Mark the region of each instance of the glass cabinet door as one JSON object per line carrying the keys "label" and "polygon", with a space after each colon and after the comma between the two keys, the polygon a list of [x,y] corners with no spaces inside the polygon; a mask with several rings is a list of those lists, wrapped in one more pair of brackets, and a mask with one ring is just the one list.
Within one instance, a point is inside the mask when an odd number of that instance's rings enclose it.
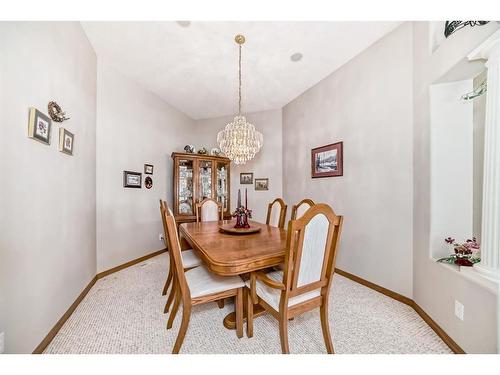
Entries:
{"label": "glass cabinet door", "polygon": [[212,161],[204,160],[200,160],[198,164],[199,174],[198,172],[199,180],[199,190],[198,188],[199,196],[199,202],[206,198],[212,198]]}
{"label": "glass cabinet door", "polygon": [[217,201],[221,203],[223,212],[227,214],[229,212],[229,208],[228,175],[227,165],[224,163],[217,163],[217,185],[216,187]]}
{"label": "glass cabinet door", "polygon": [[179,214],[184,215],[194,215],[193,198],[193,160],[185,159],[181,159],[178,163],[178,177],[178,210]]}

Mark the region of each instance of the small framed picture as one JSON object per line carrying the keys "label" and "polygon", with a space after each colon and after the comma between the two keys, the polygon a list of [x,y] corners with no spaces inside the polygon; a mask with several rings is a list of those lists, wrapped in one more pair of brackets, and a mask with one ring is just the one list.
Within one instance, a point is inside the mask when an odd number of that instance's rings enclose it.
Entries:
{"label": "small framed picture", "polygon": [[253,173],[240,173],[240,184],[253,184]]}
{"label": "small framed picture", "polygon": [[153,165],[147,164],[145,164],[144,167],[144,174],[148,174],[153,175],[153,167],[154,169]]}
{"label": "small framed picture", "polygon": [[255,190],[268,190],[269,188],[269,179],[267,178],[255,178]]}
{"label": "small framed picture", "polygon": [[28,136],[39,141],[48,145],[50,145],[51,131],[52,122],[50,118],[35,108],[31,106],[29,114],[29,119]]}
{"label": "small framed picture", "polygon": [[60,151],[69,155],[73,155],[74,138],[74,134],[63,128],[59,128],[59,151]]}
{"label": "small framed picture", "polygon": [[142,173],[137,172],[125,171],[123,173],[123,186],[127,188],[141,188],[142,184]]}
{"label": "small framed picture", "polygon": [[338,176],[343,176],[343,142],[338,142],[336,143],[316,148],[311,150],[311,177],[314,178]]}

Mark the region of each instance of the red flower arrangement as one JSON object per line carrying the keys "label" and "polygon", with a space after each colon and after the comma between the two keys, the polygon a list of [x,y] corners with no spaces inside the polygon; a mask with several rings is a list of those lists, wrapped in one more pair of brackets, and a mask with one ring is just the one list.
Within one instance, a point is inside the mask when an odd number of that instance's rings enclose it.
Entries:
{"label": "red flower arrangement", "polygon": [[452,246],[454,250],[454,254],[438,259],[437,262],[453,263],[462,266],[473,266],[473,264],[480,262],[480,246],[478,243],[476,238],[468,239],[462,243],[456,242],[456,240],[448,236],[445,240],[446,243]]}
{"label": "red flower arrangement", "polygon": [[237,208],[236,208],[235,212],[231,215],[236,218],[236,223],[235,228],[249,228],[250,226],[248,222],[248,218],[252,218],[252,210],[250,210],[244,207],[245,206],[241,206]]}

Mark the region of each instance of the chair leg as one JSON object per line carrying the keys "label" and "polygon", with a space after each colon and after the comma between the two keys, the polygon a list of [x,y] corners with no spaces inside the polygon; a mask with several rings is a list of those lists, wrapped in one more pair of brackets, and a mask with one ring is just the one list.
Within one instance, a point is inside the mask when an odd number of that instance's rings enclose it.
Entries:
{"label": "chair leg", "polygon": [[189,323],[190,319],[191,309],[191,305],[189,304],[183,303],[183,311],[182,320],[178,335],[173,349],[172,354],[178,354],[179,352],[185,337]]}
{"label": "chair leg", "polygon": [[243,336],[243,288],[238,288],[237,290],[237,294],[235,300],[235,305],[236,325],[236,334],[238,338],[242,338]]}
{"label": "chair leg", "polygon": [[167,292],[172,280],[172,273],[170,267],[169,270],[168,274],[163,290],[162,295],[166,295]]}
{"label": "chair leg", "polygon": [[247,337],[249,338],[253,337],[253,302],[250,290],[246,289],[247,301]]}
{"label": "chair leg", "polygon": [[217,302],[219,309],[225,308],[224,307],[224,299],[221,299],[217,301]]}
{"label": "chair leg", "polygon": [[284,316],[280,316],[279,322],[280,338],[281,346],[283,355],[284,354],[289,354],[288,333],[288,319]]}
{"label": "chair leg", "polygon": [[176,285],[176,280],[174,276],[172,279],[172,287],[169,295],[164,309],[164,313],[167,313],[169,310],[175,297]]}
{"label": "chair leg", "polygon": [[181,294],[176,288],[175,290],[175,300],[174,305],[169,317],[167,324],[167,329],[170,329],[172,326],[176,316],[176,314],[178,310],[181,299]]}
{"label": "chair leg", "polygon": [[328,303],[325,297],[325,302],[321,305],[320,310],[321,323],[322,327],[322,331],[326,348],[328,353],[330,354],[334,354],[334,350],[331,338],[328,317]]}

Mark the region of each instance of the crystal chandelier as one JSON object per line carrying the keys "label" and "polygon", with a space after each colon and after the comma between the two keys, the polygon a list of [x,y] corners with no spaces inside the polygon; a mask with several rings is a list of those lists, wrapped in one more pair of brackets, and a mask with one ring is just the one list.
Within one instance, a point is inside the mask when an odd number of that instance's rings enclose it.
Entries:
{"label": "crystal chandelier", "polygon": [[254,125],[247,122],[245,117],[241,113],[241,88],[242,84],[241,73],[241,55],[242,45],[245,41],[244,35],[237,35],[234,39],[239,46],[239,91],[238,114],[234,117],[233,122],[226,125],[224,129],[219,132],[217,136],[217,141],[222,152],[231,160],[236,164],[244,164],[253,158],[263,145],[263,135],[255,129]]}

